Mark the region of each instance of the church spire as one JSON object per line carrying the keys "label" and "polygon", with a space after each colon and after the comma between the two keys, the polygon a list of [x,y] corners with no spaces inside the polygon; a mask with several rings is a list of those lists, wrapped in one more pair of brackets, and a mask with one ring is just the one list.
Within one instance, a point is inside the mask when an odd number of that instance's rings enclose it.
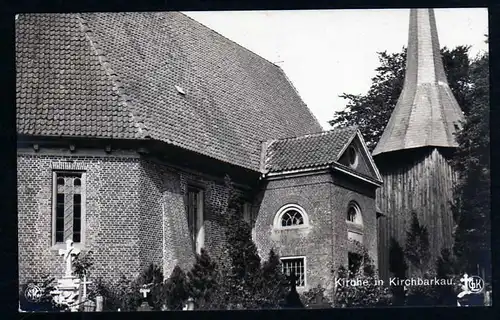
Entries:
{"label": "church spire", "polygon": [[385,153],[408,149],[430,146],[439,147],[456,147],[457,145],[454,135],[460,120],[464,119],[463,114],[449,87],[444,70],[440,50],[434,13],[434,9],[410,9],[409,33],[405,79],[403,89],[395,108],[378,144],[373,152],[374,156]]}

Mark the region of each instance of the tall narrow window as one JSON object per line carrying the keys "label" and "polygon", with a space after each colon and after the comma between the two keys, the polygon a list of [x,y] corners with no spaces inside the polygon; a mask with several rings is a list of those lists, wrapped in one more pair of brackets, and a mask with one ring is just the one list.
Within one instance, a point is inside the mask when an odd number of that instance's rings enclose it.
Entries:
{"label": "tall narrow window", "polygon": [[82,184],[83,172],[54,172],[55,187],[54,194],[54,215],[53,238],[54,244],[63,243],[69,239],[76,243],[82,242],[83,225],[82,221],[83,217],[83,209],[84,194]]}
{"label": "tall narrow window", "polygon": [[189,187],[187,194],[187,209],[186,207],[187,214],[189,231],[190,233],[193,251],[200,254],[202,248],[204,244],[204,230],[203,226],[204,220],[203,195],[203,190],[193,187]]}

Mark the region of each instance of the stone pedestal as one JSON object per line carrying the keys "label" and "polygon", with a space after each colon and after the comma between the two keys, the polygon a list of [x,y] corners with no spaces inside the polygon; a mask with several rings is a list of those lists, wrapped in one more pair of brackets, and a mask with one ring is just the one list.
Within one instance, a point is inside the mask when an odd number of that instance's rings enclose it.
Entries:
{"label": "stone pedestal", "polygon": [[78,300],[80,285],[81,280],[76,277],[72,276],[66,276],[61,279],[57,280],[57,285],[55,286],[55,290],[50,293],[53,295],[54,302],[60,305],[68,307],[71,312],[77,312],[79,308]]}

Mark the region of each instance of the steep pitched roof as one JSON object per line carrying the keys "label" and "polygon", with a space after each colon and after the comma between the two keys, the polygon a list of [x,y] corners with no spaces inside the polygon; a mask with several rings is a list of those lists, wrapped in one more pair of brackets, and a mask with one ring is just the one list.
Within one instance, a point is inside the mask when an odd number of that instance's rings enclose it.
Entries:
{"label": "steep pitched roof", "polygon": [[405,80],[403,90],[389,121],[372,155],[407,149],[429,146],[446,147],[456,147],[457,145],[454,134],[463,118],[463,114],[448,85],[441,57],[436,25],[433,9],[411,9],[410,16],[409,34]]}
{"label": "steep pitched roof", "polygon": [[176,12],[132,13],[33,14],[20,16],[16,23],[17,85],[17,133],[32,135],[97,137],[102,138],[150,138],[173,144],[235,165],[258,170],[260,162],[260,141],[289,136],[297,136],[321,131],[321,127],[297,93],[280,68],[186,16]]}
{"label": "steep pitched roof", "polygon": [[357,131],[357,127],[349,127],[344,129],[335,129],[317,134],[308,135],[271,141],[267,145],[265,152],[265,160],[264,171],[269,172],[275,172],[293,170],[316,167],[331,164],[339,160],[342,152],[346,147],[347,144],[351,142]]}

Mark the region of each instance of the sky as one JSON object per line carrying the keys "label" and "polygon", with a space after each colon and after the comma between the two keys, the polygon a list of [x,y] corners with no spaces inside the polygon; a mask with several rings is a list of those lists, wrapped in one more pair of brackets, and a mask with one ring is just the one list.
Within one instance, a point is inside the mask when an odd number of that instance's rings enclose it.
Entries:
{"label": "sky", "polygon": [[[297,89],[301,97],[325,129],[331,129],[327,122],[332,119],[335,111],[344,110],[347,101],[339,97],[342,93],[365,94],[369,89],[379,63],[377,52],[386,51],[390,53],[400,52],[403,47],[407,45],[409,18],[409,9],[380,9],[347,10],[338,10],[250,11],[188,12],[183,13],[268,60],[280,66]],[[459,45],[471,45],[471,58],[489,49],[484,35],[488,33],[488,13],[486,8],[454,8],[452,9],[435,9],[436,22],[441,47],[453,48]]]}

